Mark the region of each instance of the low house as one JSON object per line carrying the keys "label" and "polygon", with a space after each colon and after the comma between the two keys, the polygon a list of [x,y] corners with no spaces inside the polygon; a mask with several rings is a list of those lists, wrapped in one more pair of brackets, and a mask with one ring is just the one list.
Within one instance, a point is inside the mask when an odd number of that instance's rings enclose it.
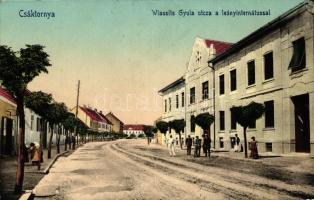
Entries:
{"label": "low house", "polygon": [[112,123],[112,131],[116,133],[122,133],[123,131],[123,127],[124,123],[117,117],[111,112],[110,112],[104,116]]}
{"label": "low house", "polygon": [[[102,114],[102,112],[97,110],[90,107],[84,106],[79,106],[78,110],[78,114],[77,117],[91,130],[97,132],[111,132],[112,130],[112,124],[107,118],[107,117]],[[75,113],[75,109],[74,107],[71,111]]]}
{"label": "low house", "polygon": [[1,86],[0,87],[0,117],[1,121],[0,126],[0,155],[7,155],[14,154],[15,150],[15,142],[17,134],[17,126],[16,107],[16,103],[14,97],[5,89]]}
{"label": "low house", "polygon": [[126,124],[128,125],[124,125],[123,128],[123,133],[128,135],[129,136],[133,134],[137,137],[142,134],[145,134],[144,130],[145,126],[146,125],[142,125],[136,124],[138,125]]}

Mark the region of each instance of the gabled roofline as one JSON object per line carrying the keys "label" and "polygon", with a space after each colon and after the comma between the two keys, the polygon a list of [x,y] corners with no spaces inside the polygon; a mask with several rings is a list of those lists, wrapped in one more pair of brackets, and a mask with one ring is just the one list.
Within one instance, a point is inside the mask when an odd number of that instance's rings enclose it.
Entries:
{"label": "gabled roofline", "polygon": [[[123,126],[125,124],[117,117],[111,112],[108,113],[104,116],[106,116],[110,114],[117,120],[121,123],[122,123]],[[109,119],[109,121],[110,121],[110,120]]]}
{"label": "gabled roofline", "polygon": [[[242,39],[231,46],[231,47],[221,54],[210,60],[207,62],[215,64],[232,54],[245,47],[251,44],[251,42],[256,40],[256,38],[261,38],[261,37],[277,28],[277,27],[282,25],[286,22],[290,20],[296,15],[305,11],[300,9],[310,3],[306,0],[293,8],[282,14],[276,18],[259,28]],[[299,10],[300,12],[294,13]]]}
{"label": "gabled roofline", "polygon": [[158,91],[158,93],[162,93],[180,84],[181,83],[185,83],[185,80],[183,76],[181,77],[175,81],[169,84],[165,87]]}

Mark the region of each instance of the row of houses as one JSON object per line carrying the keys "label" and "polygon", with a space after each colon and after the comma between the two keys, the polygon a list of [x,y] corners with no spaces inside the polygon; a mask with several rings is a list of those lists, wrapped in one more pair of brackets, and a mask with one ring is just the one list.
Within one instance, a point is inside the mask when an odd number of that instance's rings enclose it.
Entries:
{"label": "row of houses", "polygon": [[[246,105],[252,101],[265,104],[265,112],[263,117],[257,120],[248,130],[248,138],[255,136],[258,142],[259,152],[271,152],[277,154],[288,154],[294,152],[300,152],[314,154],[314,36],[314,5],[312,0],[307,0],[281,15],[234,44],[227,42],[196,38],[192,49],[192,53],[187,64],[185,73],[176,80],[160,90],[159,94],[163,97],[163,113],[160,120],[169,121],[176,119],[185,119],[186,125],[183,137],[189,135],[193,137],[203,135],[202,129],[195,124],[194,119],[200,113],[208,112],[215,117],[215,123],[210,127],[211,133],[212,147],[218,150],[233,150],[235,142],[235,134],[238,134],[243,142],[243,131],[241,126],[237,123],[230,110],[232,106]],[[167,134],[175,133],[170,128]],[[164,141],[165,138],[159,140]]]}
{"label": "row of houses", "polygon": [[[15,99],[6,89],[0,86],[0,121],[1,119],[0,128],[0,155],[12,155],[17,154],[17,148],[18,140],[17,142],[18,130],[18,118],[16,112],[16,107],[17,107]],[[121,134],[123,131],[123,122],[118,118],[111,112],[104,114],[96,109],[92,109],[91,107],[83,106],[79,106],[78,111],[78,118],[92,131],[101,133],[106,132]],[[40,144],[40,127],[41,117],[29,108],[25,107],[25,143],[28,147],[28,145],[33,142]],[[47,132],[48,131],[44,131],[42,137],[43,147],[46,148],[48,144]],[[60,145],[64,144],[65,140],[65,134],[60,134]],[[54,133],[52,141],[53,145],[56,144],[57,139],[57,135]],[[71,112],[75,113],[76,108],[72,108]],[[44,127],[48,130],[48,124]]]}

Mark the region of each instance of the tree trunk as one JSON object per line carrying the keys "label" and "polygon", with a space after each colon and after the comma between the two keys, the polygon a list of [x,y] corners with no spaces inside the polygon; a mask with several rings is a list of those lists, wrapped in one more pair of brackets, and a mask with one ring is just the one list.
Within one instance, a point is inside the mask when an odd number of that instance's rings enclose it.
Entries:
{"label": "tree trunk", "polygon": [[19,125],[18,146],[18,160],[17,167],[16,178],[15,189],[14,189],[16,193],[20,193],[21,192],[23,187],[24,173],[24,160],[25,160],[24,156],[25,136],[25,122],[24,103],[24,99],[23,94],[17,97],[17,109],[19,121]]}
{"label": "tree trunk", "polygon": [[61,153],[60,152],[60,144],[61,132],[60,134],[61,130],[61,129],[59,125],[58,124],[57,133],[57,139],[56,143],[57,149],[57,154]]}
{"label": "tree trunk", "polygon": [[211,133],[210,126],[208,131],[209,135],[210,144],[208,152],[208,157],[210,157],[211,151],[210,153],[211,149],[210,151],[211,147]]}
{"label": "tree trunk", "polygon": [[246,133],[247,127],[242,128],[244,129],[244,146],[245,154],[245,158],[248,158],[247,141],[247,137]]}
{"label": "tree trunk", "polygon": [[54,128],[52,124],[50,127],[50,132],[51,130],[50,134],[48,147],[48,151],[47,158],[50,159],[51,157],[51,155],[52,141]]}
{"label": "tree trunk", "polygon": [[71,135],[72,146],[72,150],[75,150],[76,146],[75,136]]}
{"label": "tree trunk", "polygon": [[183,149],[182,144],[181,136],[181,132],[177,133],[179,134],[179,142],[181,149]]}

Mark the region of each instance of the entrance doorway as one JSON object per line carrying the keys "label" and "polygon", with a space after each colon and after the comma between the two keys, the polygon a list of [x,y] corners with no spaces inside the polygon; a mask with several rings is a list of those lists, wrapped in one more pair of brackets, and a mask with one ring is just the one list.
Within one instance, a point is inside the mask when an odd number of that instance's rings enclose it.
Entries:
{"label": "entrance doorway", "polygon": [[3,117],[1,120],[1,153],[5,155],[9,155],[12,153],[13,149],[13,121],[12,119]]}
{"label": "entrance doorway", "polygon": [[305,95],[301,95],[292,97],[292,99],[294,106],[295,126],[295,151],[298,152],[304,152],[309,153],[310,151],[310,132],[309,107],[309,95],[307,94],[303,94]]}

